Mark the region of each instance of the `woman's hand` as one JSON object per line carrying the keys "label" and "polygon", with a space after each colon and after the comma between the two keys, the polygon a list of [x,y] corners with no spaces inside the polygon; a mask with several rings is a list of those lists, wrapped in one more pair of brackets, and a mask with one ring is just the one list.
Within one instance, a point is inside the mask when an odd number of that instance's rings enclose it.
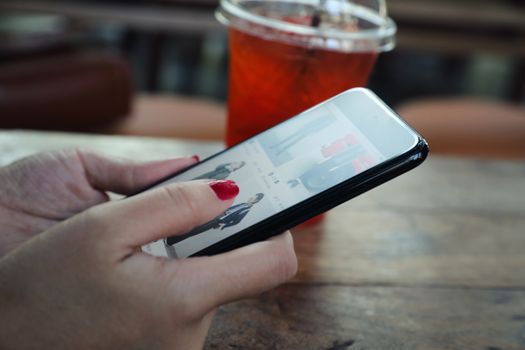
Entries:
{"label": "woman's hand", "polygon": [[[224,196],[225,181],[213,184],[202,181],[168,185],[122,200],[103,203],[106,199],[102,188],[127,193],[149,181],[136,180],[117,165],[115,175],[102,168],[92,168],[84,161],[65,164],[65,176],[56,175],[50,167],[45,174],[31,166],[21,171],[32,181],[39,181],[21,192],[8,194],[16,202],[8,208],[20,217],[32,220],[28,237],[38,231],[38,227],[49,227],[46,231],[28,240],[0,259],[0,349],[194,349],[202,347],[215,308],[219,305],[256,294],[279,285],[294,275],[297,267],[291,236],[287,233],[278,237],[217,256],[172,260],[150,256],[136,249],[142,245],[169,235],[184,233],[224,212],[233,202],[232,194]],[[54,198],[49,184],[63,184]],[[20,204],[19,195],[24,195],[26,203],[35,198],[36,205]],[[59,203],[61,196],[66,196],[69,202],[64,207]],[[13,183],[16,188],[25,188],[21,179]],[[41,185],[46,195],[38,198]],[[86,181],[82,185],[76,184],[73,179]],[[63,167],[63,161],[57,159],[57,164]],[[181,161],[185,166],[191,161]]]}
{"label": "woman's hand", "polygon": [[123,194],[131,194],[158,180],[193,164],[199,159],[195,156],[164,161],[142,163],[106,158],[93,153],[78,151],[60,151],[62,152],[43,153],[23,159],[0,169],[0,257],[35,235],[48,229],[57,223],[85,210],[108,200],[107,191]]}

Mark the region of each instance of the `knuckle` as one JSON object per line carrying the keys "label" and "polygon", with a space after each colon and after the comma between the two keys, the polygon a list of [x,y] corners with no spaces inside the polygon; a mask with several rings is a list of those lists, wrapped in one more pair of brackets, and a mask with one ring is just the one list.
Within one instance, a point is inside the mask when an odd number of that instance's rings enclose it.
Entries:
{"label": "knuckle", "polygon": [[121,169],[123,169],[125,180],[124,184],[128,187],[127,188],[133,189],[137,188],[140,184],[144,182],[144,178],[146,174],[143,172],[144,168],[138,165],[140,164],[130,160],[117,159],[119,160],[113,160],[118,164],[119,164]]}
{"label": "knuckle", "polygon": [[132,167],[133,168],[127,169],[129,171],[123,171],[124,183],[127,188],[135,188],[136,184],[138,183],[137,178],[140,178],[137,174],[137,169]]}

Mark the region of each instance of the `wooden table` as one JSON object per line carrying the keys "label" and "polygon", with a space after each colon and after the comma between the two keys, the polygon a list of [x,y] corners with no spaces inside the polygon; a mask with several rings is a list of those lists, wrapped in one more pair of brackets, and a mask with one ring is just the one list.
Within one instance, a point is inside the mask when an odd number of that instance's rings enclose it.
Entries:
{"label": "wooden table", "polygon": [[[258,297],[224,306],[218,312],[206,344],[207,349],[480,349],[525,349],[525,163],[444,158],[434,156],[418,169],[331,211],[321,225],[293,232],[300,265],[299,274],[292,282]],[[146,159],[169,157],[174,155],[199,153],[205,156],[221,148],[219,143],[201,143],[178,140],[92,136],[86,135],[0,131],[0,165],[36,151],[72,147],[86,147],[115,155]]]}

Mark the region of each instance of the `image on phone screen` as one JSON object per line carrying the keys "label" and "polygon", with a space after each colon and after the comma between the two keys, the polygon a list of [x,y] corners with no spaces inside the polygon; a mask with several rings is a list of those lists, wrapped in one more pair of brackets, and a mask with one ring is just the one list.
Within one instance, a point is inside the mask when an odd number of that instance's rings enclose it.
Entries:
{"label": "image on phone screen", "polygon": [[222,214],[182,235],[173,236],[163,240],[163,255],[174,257],[187,257],[244,229],[358,174],[382,162],[386,158],[360,131],[344,113],[338,105],[335,99],[316,107],[220,154],[201,163],[159,185],[164,185],[168,183],[201,179],[234,180],[240,188],[240,193],[231,207]]}

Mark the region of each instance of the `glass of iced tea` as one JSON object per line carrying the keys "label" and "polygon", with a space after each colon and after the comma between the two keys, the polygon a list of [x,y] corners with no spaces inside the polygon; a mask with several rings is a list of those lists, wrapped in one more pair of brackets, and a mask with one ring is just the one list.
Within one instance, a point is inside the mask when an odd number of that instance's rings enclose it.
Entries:
{"label": "glass of iced tea", "polygon": [[216,14],[218,20],[229,26],[230,56],[229,75],[228,111],[226,142],[230,147],[349,88],[366,85],[378,54],[395,48],[396,25],[386,14],[385,0],[305,0],[301,1],[247,0],[222,0]]}
{"label": "glass of iced tea", "polygon": [[[229,27],[229,51],[230,55],[229,72],[228,113],[226,133],[226,145],[232,146],[350,88],[365,86],[379,53],[393,49],[395,45],[396,24],[387,16],[385,0],[222,0],[215,16],[218,20]],[[320,221],[318,217],[307,222],[311,224]]]}

